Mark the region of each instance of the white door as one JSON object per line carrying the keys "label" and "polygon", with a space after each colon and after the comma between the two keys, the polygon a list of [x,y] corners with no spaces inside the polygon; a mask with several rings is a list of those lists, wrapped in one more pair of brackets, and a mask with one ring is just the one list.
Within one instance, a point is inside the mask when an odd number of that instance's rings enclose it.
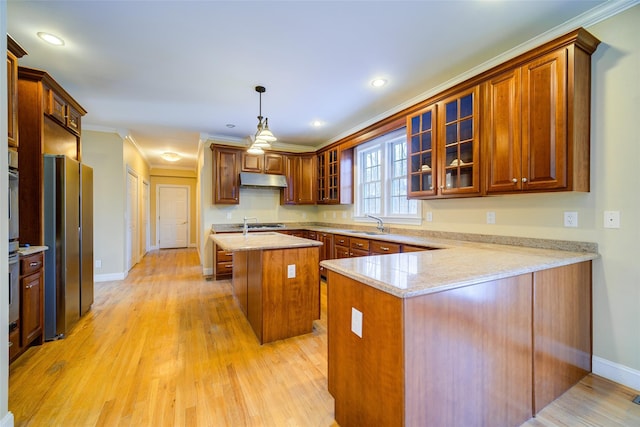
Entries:
{"label": "white door", "polygon": [[143,211],[141,216],[143,223],[143,229],[142,227],[143,236],[142,240],[144,244],[143,247],[143,255],[149,251],[150,243],[150,222],[149,218],[150,214],[149,209],[149,183],[144,181],[143,180],[142,193],[142,209]]}
{"label": "white door", "polygon": [[161,248],[182,248],[187,247],[188,243],[189,193],[189,188],[180,186],[159,186],[158,202],[159,246]]}
{"label": "white door", "polygon": [[132,171],[128,171],[127,176],[127,217],[126,222],[127,226],[126,247],[126,254],[127,272],[137,263],[138,247],[138,177]]}

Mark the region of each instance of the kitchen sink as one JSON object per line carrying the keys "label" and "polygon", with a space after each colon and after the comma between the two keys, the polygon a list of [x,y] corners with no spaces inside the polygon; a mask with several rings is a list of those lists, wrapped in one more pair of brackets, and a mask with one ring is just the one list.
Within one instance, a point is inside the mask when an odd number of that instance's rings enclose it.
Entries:
{"label": "kitchen sink", "polygon": [[389,233],[377,232],[371,231],[353,230],[349,230],[346,232],[351,233],[357,234],[376,235],[384,235]]}

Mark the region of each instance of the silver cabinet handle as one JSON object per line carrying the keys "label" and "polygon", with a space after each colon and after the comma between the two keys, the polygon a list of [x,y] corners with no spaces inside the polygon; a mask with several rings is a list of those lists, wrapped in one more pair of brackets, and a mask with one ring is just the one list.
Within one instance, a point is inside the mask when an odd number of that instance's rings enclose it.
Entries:
{"label": "silver cabinet handle", "polygon": [[380,247],[381,250],[385,251],[389,251],[389,248],[387,247]]}
{"label": "silver cabinet handle", "polygon": [[363,247],[363,245],[364,244],[360,243],[355,244],[359,247]]}
{"label": "silver cabinet handle", "polygon": [[30,267],[35,267],[39,265],[41,263],[37,262],[30,262]]}
{"label": "silver cabinet handle", "polygon": [[515,178],[513,178],[512,181],[514,184],[517,183],[518,180]]}
{"label": "silver cabinet handle", "polygon": [[522,178],[522,182],[525,183],[527,182],[527,178]]}

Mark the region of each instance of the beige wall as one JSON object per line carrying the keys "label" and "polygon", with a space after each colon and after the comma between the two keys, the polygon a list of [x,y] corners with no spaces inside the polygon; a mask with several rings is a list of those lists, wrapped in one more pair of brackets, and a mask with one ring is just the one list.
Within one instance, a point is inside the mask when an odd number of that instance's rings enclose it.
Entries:
{"label": "beige wall", "polygon": [[150,183],[151,189],[150,206],[151,214],[150,218],[151,224],[151,244],[154,248],[159,246],[157,231],[157,207],[158,185],[177,185],[189,187],[189,220],[190,224],[189,233],[189,246],[195,246],[197,239],[196,227],[197,227],[197,180],[195,172],[196,171],[163,169],[152,169],[150,173]]}

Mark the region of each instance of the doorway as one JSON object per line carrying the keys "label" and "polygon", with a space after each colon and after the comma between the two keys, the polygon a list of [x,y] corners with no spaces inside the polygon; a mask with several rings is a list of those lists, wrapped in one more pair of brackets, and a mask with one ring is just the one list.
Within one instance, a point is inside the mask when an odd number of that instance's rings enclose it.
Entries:
{"label": "doorway", "polygon": [[171,248],[187,248],[189,240],[189,219],[190,215],[189,194],[189,186],[169,185],[160,185],[158,188],[158,241],[160,249]]}
{"label": "doorway", "polygon": [[126,237],[126,271],[128,271],[137,263],[139,251],[138,248],[138,196],[138,176],[133,170],[127,170],[127,213],[126,224],[127,228]]}

